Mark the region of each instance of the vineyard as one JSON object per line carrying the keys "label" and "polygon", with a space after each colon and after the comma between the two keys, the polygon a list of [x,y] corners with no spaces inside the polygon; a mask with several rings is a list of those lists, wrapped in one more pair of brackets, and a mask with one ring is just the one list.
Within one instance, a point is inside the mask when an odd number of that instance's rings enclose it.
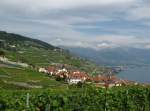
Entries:
{"label": "vineyard", "polygon": [[1,90],[0,93],[0,110],[3,111],[150,111],[150,88],[141,86],[116,87],[106,90],[108,89],[96,88],[91,86],[87,86],[85,87],[80,88],[74,87],[69,87],[65,89],[53,89],[33,90],[21,90],[15,91]]}

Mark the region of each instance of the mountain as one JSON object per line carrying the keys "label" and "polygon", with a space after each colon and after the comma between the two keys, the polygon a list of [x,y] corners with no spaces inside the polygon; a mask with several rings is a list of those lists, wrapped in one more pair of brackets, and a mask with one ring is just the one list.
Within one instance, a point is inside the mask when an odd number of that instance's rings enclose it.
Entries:
{"label": "mountain", "polygon": [[86,48],[72,48],[64,47],[64,48],[69,50],[73,53],[80,56],[84,57],[91,60],[92,61],[96,62],[97,64],[110,65],[116,65],[114,66],[119,65],[150,65],[150,50],[146,49],[130,48],[119,48],[107,49],[97,50]]}
{"label": "mountain", "polygon": [[2,41],[6,43],[7,44],[12,45],[16,45],[20,46],[18,45],[25,46],[34,46],[39,48],[50,49],[60,49],[58,48],[53,46],[45,42],[39,40],[26,37],[16,34],[4,32],[5,31],[0,31],[0,36],[1,48],[2,46]]}
{"label": "mountain", "polygon": [[72,69],[76,69],[88,72],[88,73],[92,73],[94,69],[95,70],[97,71],[97,74],[103,73],[103,72],[107,71],[107,69],[99,66],[94,63],[82,58],[75,56],[68,51],[69,50],[64,50],[60,48],[56,47],[44,42],[39,40],[26,37],[16,34],[4,32],[5,31],[0,31],[0,51],[5,53],[5,56],[11,61],[17,62],[26,63],[33,67],[37,68],[39,67],[43,67],[51,65],[62,64],[68,64]]}

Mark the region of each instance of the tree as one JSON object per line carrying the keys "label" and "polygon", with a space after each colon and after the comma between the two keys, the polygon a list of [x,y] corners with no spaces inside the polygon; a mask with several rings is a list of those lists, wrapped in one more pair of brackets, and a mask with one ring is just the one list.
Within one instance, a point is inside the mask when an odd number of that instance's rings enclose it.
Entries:
{"label": "tree", "polygon": [[4,57],[5,56],[5,52],[1,50],[0,51],[0,56]]}
{"label": "tree", "polygon": [[82,82],[78,82],[77,85],[77,87],[82,88],[83,87],[83,83]]}

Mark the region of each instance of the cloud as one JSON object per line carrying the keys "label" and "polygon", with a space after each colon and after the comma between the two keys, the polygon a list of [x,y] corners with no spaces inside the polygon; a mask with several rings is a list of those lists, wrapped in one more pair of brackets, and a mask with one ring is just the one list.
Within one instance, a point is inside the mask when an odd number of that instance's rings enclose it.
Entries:
{"label": "cloud", "polygon": [[80,47],[98,49],[103,49],[121,47],[148,47],[149,42],[150,14],[149,15],[150,7],[149,9],[150,4],[148,0],[140,1],[142,0],[0,0],[0,29],[12,32],[21,34],[46,41],[54,45],[61,45],[71,47]]}
{"label": "cloud", "polygon": [[149,26],[150,20],[150,12],[149,14],[150,10],[150,1],[148,0],[141,0],[143,1],[139,1],[137,2],[135,7],[131,8],[130,12],[129,10],[127,16],[126,15],[126,19],[132,21],[137,21],[142,23],[140,24],[147,25]]}
{"label": "cloud", "polygon": [[150,13],[150,8],[148,4],[148,7],[145,3],[145,5],[139,6],[135,8],[130,11],[128,16],[126,17],[130,20],[150,20],[150,15],[149,11]]}
{"label": "cloud", "polygon": [[6,5],[11,7],[12,8],[16,7],[14,6],[19,6],[16,8],[26,8],[24,7],[29,8],[35,10],[37,10],[39,8],[44,10],[47,9],[60,9],[75,8],[87,6],[93,6],[97,5],[101,6],[105,6],[117,4],[121,4],[133,2],[136,0],[91,0],[93,1],[89,0],[81,0],[83,1],[79,0],[37,0],[39,1],[35,0],[10,0],[12,1],[8,0],[1,0],[1,6],[6,6]]}
{"label": "cloud", "polygon": [[86,39],[82,38],[66,38],[68,39],[62,38],[57,38],[56,40],[54,37],[50,43],[54,45],[61,46],[69,47],[73,47],[90,48],[96,50],[108,49],[113,48],[124,47],[141,48],[148,48],[150,44],[150,38],[142,38],[131,36],[126,36],[122,35],[118,36],[119,35],[101,35],[96,37],[90,38],[92,37],[87,37]]}
{"label": "cloud", "polygon": [[115,48],[120,47],[116,44],[115,44],[103,42],[104,43],[97,44],[97,48],[96,49],[98,50],[111,48]]}
{"label": "cloud", "polygon": [[150,43],[149,45],[146,45],[142,48],[146,49],[150,49]]}

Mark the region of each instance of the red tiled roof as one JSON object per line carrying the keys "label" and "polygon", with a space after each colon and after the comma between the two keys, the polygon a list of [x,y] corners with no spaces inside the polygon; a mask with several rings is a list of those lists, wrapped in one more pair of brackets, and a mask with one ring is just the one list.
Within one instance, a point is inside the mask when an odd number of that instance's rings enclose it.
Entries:
{"label": "red tiled roof", "polygon": [[92,80],[95,82],[102,82],[113,83],[119,80],[117,77],[113,76],[94,76],[96,77],[92,77]]}
{"label": "red tiled roof", "polygon": [[55,72],[56,70],[56,68],[54,67],[49,67],[45,69],[49,72]]}
{"label": "red tiled roof", "polygon": [[96,76],[91,78],[93,80],[91,81],[98,82],[105,80],[104,79],[104,77],[100,76]]}
{"label": "red tiled roof", "polygon": [[79,79],[88,78],[88,75],[84,72],[76,71],[72,71],[74,72],[70,72],[69,77],[71,78],[75,78]]}
{"label": "red tiled roof", "polygon": [[104,81],[107,82],[113,82],[118,81],[118,78],[115,76],[104,76]]}

